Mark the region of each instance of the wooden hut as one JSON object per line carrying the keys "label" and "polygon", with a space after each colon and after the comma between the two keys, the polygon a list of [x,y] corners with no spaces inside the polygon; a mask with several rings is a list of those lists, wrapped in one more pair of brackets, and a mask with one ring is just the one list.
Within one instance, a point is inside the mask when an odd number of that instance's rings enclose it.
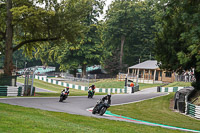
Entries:
{"label": "wooden hut", "polygon": [[174,82],[175,78],[174,73],[169,71],[165,71],[160,69],[156,60],[147,60],[147,61],[140,63],[130,67],[128,67],[128,78],[134,80],[132,81],[136,82],[138,76],[138,82],[143,83],[157,83],[170,82]]}

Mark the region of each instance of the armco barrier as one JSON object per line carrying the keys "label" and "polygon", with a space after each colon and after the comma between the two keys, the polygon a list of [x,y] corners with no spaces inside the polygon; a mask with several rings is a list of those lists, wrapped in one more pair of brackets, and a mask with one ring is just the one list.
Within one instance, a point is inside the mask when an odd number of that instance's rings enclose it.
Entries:
{"label": "armco barrier", "polygon": [[183,87],[160,87],[160,90],[157,92],[175,92],[180,91],[178,90],[185,88]]}
{"label": "armco barrier", "polygon": [[22,94],[22,87],[18,87],[8,86],[0,86],[0,96],[21,96]]}
{"label": "armco barrier", "polygon": [[[66,87],[70,87],[70,88],[82,90],[87,91],[88,89],[88,87],[87,86],[83,86],[71,84],[65,82],[59,81],[58,81],[51,79],[47,78],[47,76],[39,76],[35,75],[35,79],[38,79],[43,81],[46,82],[59,85]],[[95,92],[110,93],[130,93],[131,91],[131,87],[125,87],[124,89],[120,88],[97,88],[96,87]],[[139,86],[136,86],[136,89],[139,90]]]}
{"label": "armco barrier", "polygon": [[196,94],[197,90],[194,89],[194,90],[190,92],[190,93],[185,96],[185,106],[186,104],[185,114],[195,118],[200,119],[200,106],[192,104],[192,102],[190,101],[188,101],[190,97],[192,97]]}
{"label": "armco barrier", "polygon": [[192,117],[196,117],[194,118],[200,119],[200,106],[195,105],[188,102],[187,101],[186,107],[187,105],[187,114],[191,116]]}
{"label": "armco barrier", "polygon": [[0,86],[0,96],[7,96],[7,86]]}

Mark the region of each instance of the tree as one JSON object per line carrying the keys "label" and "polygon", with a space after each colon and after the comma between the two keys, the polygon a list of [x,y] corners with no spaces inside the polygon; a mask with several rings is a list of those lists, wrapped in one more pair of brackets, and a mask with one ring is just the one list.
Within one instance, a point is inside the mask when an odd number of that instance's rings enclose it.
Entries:
{"label": "tree", "polygon": [[[46,59],[49,57],[50,61],[55,61],[61,65],[60,68],[62,70],[68,70],[72,71],[75,76],[76,70],[80,65],[82,69],[82,77],[86,76],[86,66],[89,65],[95,65],[100,64],[101,57],[103,52],[103,43],[101,37],[101,26],[98,22],[97,18],[102,11],[104,3],[104,1],[100,0],[92,0],[88,2],[88,7],[89,5],[90,9],[88,13],[81,23],[85,26],[84,30],[83,35],[78,37],[75,42],[71,43],[67,41],[65,41],[61,42],[61,44],[57,46],[53,46],[53,45],[47,48],[46,46],[42,47],[45,49],[42,51],[51,51],[49,52],[40,52],[40,58]],[[43,61],[47,61],[49,60],[45,60]]]}
{"label": "tree", "polygon": [[60,63],[60,70],[67,70],[72,71],[75,77],[78,68],[81,67],[82,71],[82,76],[85,77],[86,75],[86,66],[89,65],[96,65],[100,64],[100,61],[103,54],[103,48],[102,43],[100,38],[99,33],[97,30],[97,26],[95,25],[92,26],[90,26],[90,31],[88,31],[87,36],[86,35],[83,39],[79,40],[80,42],[76,44],[67,42],[63,42],[63,44],[58,46],[53,46],[46,49],[39,49],[39,50],[36,54],[36,55],[39,54],[38,58],[41,58],[43,62],[43,63],[48,64],[52,62],[57,62],[59,65]]}
{"label": "tree", "polygon": [[158,10],[156,17],[156,19],[158,22],[156,26],[157,27],[156,42],[156,46],[155,50],[156,54],[156,59],[162,63],[161,67],[165,69],[174,71],[178,72],[182,72],[184,70],[189,70],[193,68],[195,69],[195,74],[196,82],[193,83],[193,85],[196,89],[200,89],[200,53],[199,55],[200,47],[200,24],[199,20],[200,10],[200,1],[187,0],[187,1],[162,0],[160,3],[155,3]]}
{"label": "tree", "polygon": [[107,13],[106,20],[106,26],[104,32],[104,41],[108,50],[113,51],[113,56],[118,54],[114,53],[113,49],[120,49],[119,63],[121,71],[122,71],[123,65],[126,69],[128,64],[130,66],[136,64],[137,64],[139,60],[140,57],[142,62],[143,61],[144,61],[152,58],[150,56],[151,54],[153,59],[153,51],[154,41],[153,43],[154,38],[154,34],[155,30],[153,26],[155,22],[153,16],[155,11],[153,10],[147,1],[138,1],[134,0],[134,1],[129,0],[123,1],[119,0],[114,2],[113,3]]}
{"label": "tree", "polygon": [[119,49],[116,49],[110,52],[113,54],[108,55],[110,54],[106,55],[108,57],[104,59],[103,63],[103,67],[107,72],[108,74],[113,76],[113,77],[117,75],[120,69],[119,58],[119,52],[120,54],[119,50],[120,51]]}
{"label": "tree", "polygon": [[[12,56],[15,51],[21,48],[25,49],[25,53],[31,56],[33,51],[36,47],[40,47],[41,44],[47,44],[52,43],[56,44],[61,40],[66,40],[70,42],[73,42],[77,36],[81,35],[84,29],[81,27],[83,26],[81,22],[83,18],[87,15],[90,7],[88,5],[89,0],[64,0],[59,3],[55,0],[31,0],[33,1],[27,0],[2,0],[0,4],[0,11],[1,9],[0,16],[1,16],[0,23],[1,21],[0,28],[0,37],[1,51],[5,54],[4,67],[4,73],[7,75],[12,75]],[[44,8],[40,7],[41,4],[46,6]]]}
{"label": "tree", "polygon": [[120,65],[120,69],[121,71],[123,67],[122,64],[123,54],[124,44],[127,36],[129,35],[134,24],[134,16],[135,16],[134,12],[135,8],[130,0],[120,0],[113,2],[110,6],[108,11],[107,12],[106,16],[107,34],[106,36],[110,38],[107,40],[117,40],[121,42],[120,45],[120,59],[119,63]]}
{"label": "tree", "polygon": [[155,33],[155,29],[154,24],[155,26],[155,21],[153,17],[155,15],[155,11],[150,7],[152,7],[150,1],[143,1],[135,3],[135,9],[134,13],[136,14],[134,20],[135,22],[133,28],[132,28],[130,33],[127,37],[126,44],[128,46],[124,47],[124,63],[129,65],[130,66],[134,65],[139,63],[139,59],[141,62],[154,59],[154,53],[153,53]]}

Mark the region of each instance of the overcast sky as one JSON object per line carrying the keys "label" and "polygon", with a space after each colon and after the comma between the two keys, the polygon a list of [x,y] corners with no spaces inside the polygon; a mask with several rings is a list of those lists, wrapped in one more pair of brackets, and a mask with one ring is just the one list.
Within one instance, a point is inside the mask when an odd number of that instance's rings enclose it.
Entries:
{"label": "overcast sky", "polygon": [[[100,18],[98,19],[102,20],[105,14],[107,9],[108,9],[108,7],[111,3],[111,2],[115,0],[105,0],[106,5],[105,6],[103,12],[104,10],[104,14],[100,16]],[[42,7],[45,5],[38,5]],[[60,2],[60,0],[57,1]]]}
{"label": "overcast sky", "polygon": [[100,20],[102,20],[105,14],[107,9],[108,9],[108,7],[111,3],[111,2],[115,0],[106,0],[106,4],[103,11],[104,11],[104,14],[100,16]]}

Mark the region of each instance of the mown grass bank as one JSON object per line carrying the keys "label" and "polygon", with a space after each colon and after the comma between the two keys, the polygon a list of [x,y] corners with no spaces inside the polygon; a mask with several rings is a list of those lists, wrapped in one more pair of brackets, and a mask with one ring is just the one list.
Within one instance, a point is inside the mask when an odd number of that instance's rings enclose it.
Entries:
{"label": "mown grass bank", "polygon": [[[95,84],[96,88],[124,88],[125,81],[121,81],[108,79],[106,80],[101,80],[97,82],[91,84],[89,85]],[[62,86],[53,84],[46,82],[36,79],[34,79],[34,86],[40,88],[47,89],[52,91],[59,92],[65,87]],[[143,89],[147,88],[156,87],[162,84],[148,84],[140,83],[139,82],[140,90]],[[72,93],[73,92],[76,93],[76,92],[80,94],[81,96],[82,92],[85,96],[84,92],[85,94],[86,92],[78,90],[73,89]],[[17,82],[24,83],[24,78],[17,78]]]}
{"label": "mown grass bank", "polygon": [[[53,84],[46,82],[36,79],[34,79],[34,86],[40,88],[45,89],[56,92],[54,93],[38,92],[34,95],[37,96],[44,96],[48,97],[51,96],[59,96],[61,91],[65,88],[65,87],[58,85]],[[70,96],[81,96],[89,94],[86,92],[88,91],[84,91],[75,89],[70,89]],[[17,82],[24,83],[24,78],[17,78]],[[105,95],[105,93],[95,93],[95,95]]]}
{"label": "mown grass bank", "polygon": [[191,86],[191,82],[174,82],[172,83],[171,83],[163,87],[186,87]]}
{"label": "mown grass bank", "polygon": [[170,108],[170,100],[174,97],[174,93],[170,93],[169,95],[148,100],[136,103],[128,104],[126,105],[114,106],[108,109],[112,112],[112,113],[129,117],[136,119],[147,121],[155,123],[163,124],[173,126],[185,128],[197,130],[200,130],[200,120],[197,120],[187,116],[181,114],[177,112],[172,111]]}
{"label": "mown grass bank", "polygon": [[123,133],[121,132],[128,133],[168,133],[172,132],[175,133],[180,133],[181,131],[166,129],[159,127],[154,127],[126,122],[114,121],[104,119],[75,115],[64,113],[55,112],[40,110],[38,109],[28,108],[0,103],[0,122],[1,120],[0,128],[0,132],[5,133],[40,133],[61,133],[59,132],[74,133]]}
{"label": "mown grass bank", "polygon": [[[106,80],[101,80],[97,82],[93,83],[98,88],[124,88],[125,82],[126,81],[121,81],[110,79],[104,79]],[[139,83],[139,89],[141,90],[147,88],[156,87],[162,85],[160,84],[149,84]]]}

